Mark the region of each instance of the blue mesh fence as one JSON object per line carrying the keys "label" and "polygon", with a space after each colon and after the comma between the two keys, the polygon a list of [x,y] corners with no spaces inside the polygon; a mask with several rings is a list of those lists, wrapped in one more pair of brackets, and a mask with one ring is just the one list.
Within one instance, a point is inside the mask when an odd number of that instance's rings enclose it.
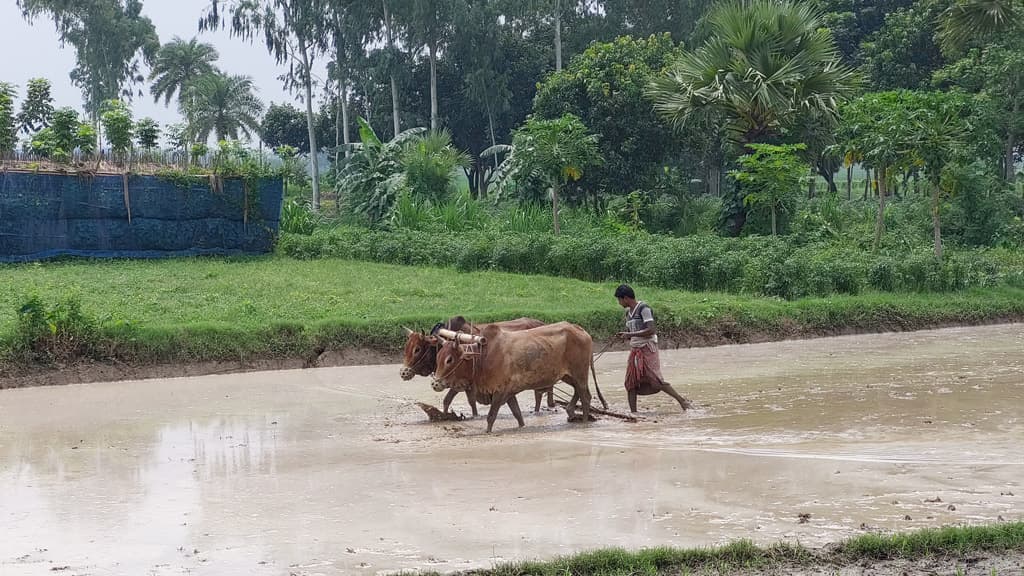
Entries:
{"label": "blue mesh fence", "polygon": [[226,179],[216,192],[205,182],[185,186],[154,176],[131,175],[126,182],[121,175],[84,175],[17,172],[0,172],[0,262],[23,262],[65,255],[106,258],[150,258],[214,254],[234,255],[270,252],[278,229],[282,199],[282,182],[277,179],[260,181],[258,187],[247,196],[241,179]]}

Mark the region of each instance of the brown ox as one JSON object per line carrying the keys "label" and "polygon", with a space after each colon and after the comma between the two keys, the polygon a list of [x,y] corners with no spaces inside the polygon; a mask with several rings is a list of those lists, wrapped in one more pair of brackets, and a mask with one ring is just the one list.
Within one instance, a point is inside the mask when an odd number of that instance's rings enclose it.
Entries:
{"label": "brown ox", "polygon": [[[407,340],[404,350],[403,365],[400,372],[402,380],[409,381],[415,376],[430,376],[435,373],[437,365],[437,357],[442,341],[436,336],[407,329]],[[461,316],[456,316],[444,323],[443,328],[457,332],[465,332],[479,335],[489,324],[472,324]],[[450,388],[443,401],[443,412],[447,413],[454,398],[460,392],[465,392],[474,417],[479,415],[472,389],[466,384]],[[507,331],[519,331],[543,326],[544,322],[526,317],[522,317],[517,319],[492,323]],[[535,412],[539,412],[544,394],[547,393],[547,402],[549,409],[555,406],[552,386],[545,390],[535,390]]]}
{"label": "brown ox", "polygon": [[490,406],[487,418],[487,432],[491,432],[497,414],[502,404],[507,404],[521,427],[525,425],[515,395],[523,391],[549,388],[551,382],[561,380],[574,388],[574,394],[567,408],[570,421],[574,419],[577,401],[582,401],[584,422],[589,420],[591,396],[588,385],[588,370],[593,371],[591,336],[579,326],[565,322],[514,332],[502,330],[500,326],[489,326],[480,331],[487,343],[478,351],[472,346],[463,347],[452,341],[443,344],[437,356],[438,369],[433,386],[436,391],[458,387],[468,382],[477,400]]}

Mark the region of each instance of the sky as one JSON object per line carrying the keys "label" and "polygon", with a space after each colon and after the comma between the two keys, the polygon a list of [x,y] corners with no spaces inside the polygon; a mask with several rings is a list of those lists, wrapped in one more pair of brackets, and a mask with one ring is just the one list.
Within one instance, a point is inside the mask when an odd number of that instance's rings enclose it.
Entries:
{"label": "sky", "polygon": [[[51,81],[55,107],[71,106],[82,111],[82,92],[70,83],[69,74],[75,64],[75,52],[72,46],[61,47],[52,21],[40,18],[31,24],[25,21],[14,0],[0,0],[0,54],[6,55],[0,65],[0,82],[8,82],[17,86],[19,91],[19,106],[29,79],[43,76]],[[299,100],[284,91],[282,82],[277,77],[286,71],[286,66],[278,66],[261,43],[251,44],[230,36],[227,30],[198,34],[198,22],[210,0],[144,0],[144,14],[152,20],[162,43],[169,42],[175,35],[187,40],[196,35],[200,40],[214,45],[220,53],[219,67],[227,73],[250,75],[258,89],[258,95],[267,106],[272,102],[288,102],[298,105]],[[144,97],[136,97],[132,104],[135,118],[152,117],[163,125],[181,121],[173,101],[170,107],[154,103],[146,85]],[[324,77],[325,60],[321,59],[314,72]]]}

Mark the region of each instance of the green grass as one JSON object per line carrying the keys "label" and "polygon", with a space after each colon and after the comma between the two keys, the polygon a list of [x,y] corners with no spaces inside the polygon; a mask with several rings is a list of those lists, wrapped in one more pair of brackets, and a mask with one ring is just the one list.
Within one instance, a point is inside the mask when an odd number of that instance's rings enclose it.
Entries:
{"label": "green grass", "polygon": [[[280,257],[250,259],[193,259],[150,261],[64,261],[0,267],[0,359],[13,363],[18,308],[34,293],[50,305],[73,295],[80,300],[83,312],[99,326],[96,358],[114,358],[124,362],[184,361],[304,356],[319,348],[365,347],[394,352],[403,339],[401,325],[423,328],[457,313],[480,322],[524,315],[547,321],[571,320],[584,326],[600,341],[620,329],[621,312],[612,296],[614,285],[543,276],[529,276],[490,272],[458,273],[450,269],[397,266],[327,259],[303,261]],[[879,293],[788,301],[730,294],[692,293],[638,286],[639,296],[654,305],[661,331],[689,343],[763,340],[851,331],[899,330],[1024,318],[1024,289],[1002,287],[943,294],[905,294]]]}
{"label": "green grass", "polygon": [[955,527],[924,530],[891,536],[872,534],[856,537],[825,549],[809,549],[801,546],[782,543],[762,548],[744,540],[722,547],[694,549],[657,548],[634,551],[611,549],[588,552],[543,562],[525,562],[502,564],[490,569],[472,571],[467,574],[479,576],[653,576],[685,574],[727,574],[749,570],[783,573],[786,568],[825,567],[838,573],[840,568],[872,561],[895,559],[918,560],[933,557],[956,560],[982,553],[1024,552],[1024,522],[989,526]]}

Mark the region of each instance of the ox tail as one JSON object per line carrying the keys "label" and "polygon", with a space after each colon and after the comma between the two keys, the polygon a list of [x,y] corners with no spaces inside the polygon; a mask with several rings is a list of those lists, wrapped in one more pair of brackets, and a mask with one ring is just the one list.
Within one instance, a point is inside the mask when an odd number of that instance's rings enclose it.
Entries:
{"label": "ox tail", "polygon": [[596,374],[595,365],[593,358],[591,359],[590,368],[591,372],[594,382],[596,392],[599,399],[602,404],[604,410],[608,410],[608,405],[599,387],[597,378]]}

